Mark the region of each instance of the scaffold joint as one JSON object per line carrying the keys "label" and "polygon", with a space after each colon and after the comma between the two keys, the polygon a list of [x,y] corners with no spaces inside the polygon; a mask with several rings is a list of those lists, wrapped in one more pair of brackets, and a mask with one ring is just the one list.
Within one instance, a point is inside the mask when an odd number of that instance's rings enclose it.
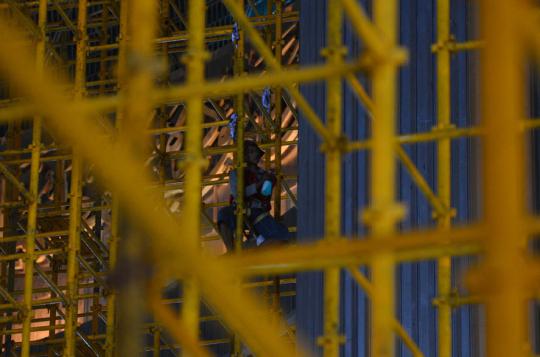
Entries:
{"label": "scaffold joint", "polygon": [[373,207],[369,209],[365,210],[361,217],[362,221],[366,224],[371,225],[376,222],[386,221],[391,222],[395,222],[400,220],[405,216],[407,211],[406,207],[402,204],[396,203],[398,204],[393,204],[383,207]]}
{"label": "scaffold joint", "polygon": [[386,55],[382,56],[372,51],[368,51],[367,54],[362,55],[359,60],[365,66],[370,67],[374,67],[378,65],[384,64],[388,64],[401,65],[409,61],[409,53],[407,49],[400,47],[396,47],[394,48],[390,48],[386,51]]}
{"label": "scaffold joint", "polygon": [[457,290],[458,289],[454,289],[447,295],[441,295],[436,297],[432,299],[432,303],[433,305],[438,307],[440,306],[447,305],[451,307],[455,307],[458,306],[457,300],[459,299],[459,294]]}
{"label": "scaffold joint", "polygon": [[432,53],[436,53],[443,50],[451,51],[455,49],[456,45],[456,39],[454,35],[450,34],[448,38],[440,40],[435,43],[431,46],[431,51]]}
{"label": "scaffold joint", "polygon": [[275,46],[279,45],[283,46],[285,43],[285,41],[283,40],[277,40],[273,42],[274,47]]}
{"label": "scaffold joint", "polygon": [[431,131],[437,133],[450,131],[456,129],[456,126],[453,124],[449,124],[451,123],[444,124],[440,123],[433,127]]}
{"label": "scaffold joint", "polygon": [[205,61],[211,58],[209,51],[197,51],[191,50],[186,53],[186,54],[182,56],[181,61],[183,64],[187,64],[191,62],[198,61]]}
{"label": "scaffold joint", "polygon": [[187,153],[182,156],[182,158],[177,161],[177,168],[181,170],[185,170],[188,166],[193,166],[191,165],[199,166],[201,170],[203,170],[207,168],[209,164],[209,161],[201,156],[194,155],[192,154],[187,154]]}
{"label": "scaffold joint", "polygon": [[342,335],[334,334],[336,335],[327,335],[321,336],[317,338],[317,344],[320,346],[326,346],[331,345],[335,343],[339,344],[337,345],[344,344],[346,341],[346,336]]}
{"label": "scaffold joint", "polygon": [[322,57],[327,58],[328,58],[332,57],[336,55],[340,55],[342,57],[346,56],[348,53],[348,48],[344,46],[335,46],[333,47],[327,47],[322,49],[320,53]]}
{"label": "scaffold joint", "polygon": [[334,137],[330,140],[322,143],[320,148],[321,152],[325,153],[335,151],[342,153],[348,152],[349,148],[349,140],[345,135],[341,135],[337,137]]}
{"label": "scaffold joint", "polygon": [[15,321],[13,322],[21,322],[26,318],[27,318],[29,314],[33,315],[33,312],[29,311],[24,305],[20,304],[19,305],[15,307],[19,310],[18,311],[16,314]]}
{"label": "scaffold joint", "polygon": [[432,217],[435,221],[436,220],[444,218],[451,218],[449,219],[456,217],[457,211],[455,208],[449,207],[444,207],[444,211],[442,212],[435,210],[432,213]]}

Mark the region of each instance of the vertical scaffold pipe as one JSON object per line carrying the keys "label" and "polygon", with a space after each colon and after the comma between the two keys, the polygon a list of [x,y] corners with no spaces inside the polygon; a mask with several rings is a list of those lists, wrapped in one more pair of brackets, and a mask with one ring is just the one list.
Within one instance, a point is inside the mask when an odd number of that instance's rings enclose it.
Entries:
{"label": "vertical scaffold pipe", "polygon": [[[342,134],[342,79],[338,77],[327,80],[327,110],[326,127],[332,138],[332,142],[325,141],[326,147],[326,153],[325,232],[326,239],[330,241],[339,239],[341,232],[341,152],[337,140]],[[340,337],[339,332],[340,270],[337,266],[324,270],[324,337],[318,341],[323,347],[323,353],[325,357],[332,357],[339,356]],[[341,1],[328,1],[328,29],[327,46],[325,53],[328,63],[335,66],[340,66],[343,62],[344,50],[342,44],[343,10]]]}
{"label": "vertical scaffold pipe", "polygon": [[[390,61],[384,61],[376,66],[373,71],[373,99],[374,103],[373,114],[374,118],[372,130],[373,148],[371,162],[372,177],[371,184],[371,228],[374,239],[384,239],[393,233],[395,224],[399,217],[399,209],[395,202],[395,169],[394,148],[393,144],[395,131],[397,64]],[[373,356],[388,357],[394,356],[394,335],[392,329],[392,323],[394,316],[394,262],[391,254],[387,253],[374,256],[371,265],[374,290],[373,297],[372,340]],[[379,1],[374,2],[373,17],[376,25],[389,48],[394,48],[396,44],[397,30],[397,1],[393,0]]]}
{"label": "vertical scaffold pipe", "polygon": [[[80,250],[80,233],[82,182],[82,163],[78,148],[74,146],[73,150],[70,195],[70,207],[68,249],[67,276],[68,305],[66,309],[65,347],[64,354],[66,356],[71,357],[76,355],[76,336],[78,309],[78,263],[77,256]],[[86,74],[87,36],[87,0],[79,0],[78,5],[78,12],[76,52],[75,81],[74,88],[76,100],[80,100],[85,96]]]}
{"label": "vertical scaffold pipe", "polygon": [[[193,96],[187,102],[187,117],[186,150],[187,160],[186,169],[184,213],[186,217],[185,221],[185,237],[194,250],[199,249],[200,245],[201,186],[202,170],[204,163],[202,152],[202,140],[203,98],[199,96]],[[187,77],[187,83],[194,86],[198,85],[204,81],[204,62],[207,56],[205,49],[205,0],[193,0],[189,2],[188,15],[189,35],[188,52],[186,57]],[[199,290],[195,280],[187,277],[184,281],[184,301],[182,309],[182,318],[192,338],[197,341],[199,333],[199,309],[200,301]]]}
{"label": "vertical scaffold pipe", "polygon": [[[128,0],[120,0],[119,34],[118,39],[119,44],[118,65],[118,90],[121,94],[125,89],[125,84],[127,64],[127,42],[128,20]],[[111,357],[115,356],[116,349],[117,313],[117,293],[114,288],[108,292],[107,301],[107,313],[106,328],[105,351],[106,357]],[[109,244],[109,257],[108,268],[111,273],[116,267],[118,256],[119,232],[119,216],[120,212],[119,201],[117,195],[113,193],[111,208],[111,228]],[[122,135],[122,123],[124,116],[124,111],[121,105],[117,110],[115,125],[116,130]]]}
{"label": "vertical scaffold pipe", "polygon": [[[447,129],[451,126],[450,69],[450,54],[449,47],[444,45],[450,40],[450,0],[437,0],[437,41],[438,45],[437,62],[437,129],[442,130]],[[438,348],[440,357],[451,357],[452,346],[451,341],[452,330],[451,307],[447,299],[451,291],[451,257],[447,256],[438,259],[438,281],[437,279],[439,301],[438,308]],[[437,218],[438,226],[442,229],[449,229],[451,224],[450,208],[451,204],[451,146],[449,138],[439,140],[437,148],[437,193],[441,202],[447,210],[445,214],[439,213]]]}
{"label": "vertical scaffold pipe", "polygon": [[[157,70],[155,59],[155,44],[158,8],[153,0],[138,0],[136,1],[127,1],[127,35],[126,51],[121,73],[121,90],[126,96],[125,107],[120,109],[121,116],[118,124],[120,128],[117,145],[123,145],[127,146],[138,163],[143,167],[144,158],[148,156],[149,144],[149,139],[145,134],[149,120],[153,118],[153,100],[148,94],[152,92]],[[118,304],[118,340],[115,344],[118,356],[135,356],[140,354],[144,341],[141,327],[144,317],[147,272],[148,268],[145,253],[148,241],[144,236],[144,232],[137,228],[137,222],[124,220],[123,211],[124,207],[120,201],[120,234],[123,234],[119,259],[130,268],[126,269],[124,281],[119,287]]]}
{"label": "vertical scaffold pipe", "polygon": [[153,357],[160,357],[161,353],[161,331],[160,327],[155,326],[157,327],[152,328],[151,331],[153,334],[153,349],[152,353]]}
{"label": "vertical scaffold pipe", "polygon": [[524,219],[525,209],[524,146],[523,133],[520,126],[520,120],[525,117],[524,92],[525,64],[523,39],[519,30],[526,1],[503,1],[494,6],[493,1],[485,0],[481,2],[482,37],[486,44],[482,57],[482,118],[485,129],[485,170],[483,175],[485,179],[484,200],[485,219],[487,223],[486,259],[483,270],[488,279],[483,289],[486,293],[486,355],[494,357],[531,355],[527,345],[527,308],[524,284],[526,237]]}
{"label": "vertical scaffold pipe", "polygon": [[[31,325],[33,316],[32,309],[33,275],[34,271],[33,267],[34,261],[36,229],[37,219],[38,197],[39,171],[41,147],[41,135],[42,117],[36,116],[33,121],[30,178],[29,192],[32,198],[28,208],[27,232],[26,243],[26,254],[24,260],[25,265],[24,288],[23,302],[25,311],[23,322],[22,344],[21,353],[22,357],[28,357],[30,354],[30,339]],[[38,20],[39,36],[36,48],[36,63],[37,71],[40,76],[43,73],[45,64],[46,33],[47,15],[47,0],[39,0],[39,7]]]}
{"label": "vertical scaffold pipe", "polygon": [[[12,121],[8,123],[7,142],[7,146],[8,150],[16,150],[20,149],[22,145],[21,134],[21,122]],[[4,226],[3,237],[16,235],[18,217],[17,208],[11,208],[3,210],[4,218]],[[15,290],[15,261],[4,262],[4,269],[5,277],[2,282],[10,294]],[[17,200],[19,195],[18,189],[13,185],[5,185],[5,201],[9,202],[13,202]],[[4,354],[8,357],[12,352],[13,348],[15,348],[15,344],[12,339],[12,334],[10,333],[3,336],[4,342]],[[7,246],[3,249],[7,249],[8,254],[13,254],[16,250],[16,242],[5,245]],[[13,322],[8,322],[3,325],[5,330],[12,330]],[[15,173],[15,177],[20,177],[20,168]],[[16,95],[12,89],[10,89],[10,97]],[[14,313],[9,310],[8,317]],[[14,158],[19,159],[21,155],[16,155]]]}
{"label": "vertical scaffold pipe", "polygon": [[[111,357],[115,356],[115,349],[117,317],[117,308],[116,304],[117,298],[117,293],[112,289],[108,291],[107,300],[106,330],[105,343],[105,357]],[[108,270],[113,272],[116,267],[118,254],[119,226],[119,202],[117,197],[113,195],[111,207],[111,228],[109,244],[109,255]]]}
{"label": "vertical scaffold pipe", "polygon": [[80,155],[74,150],[74,155],[72,161],[70,204],[69,234],[68,249],[67,282],[67,289],[68,305],[66,309],[65,334],[65,344],[64,355],[71,357],[76,355],[76,342],[77,338],[76,334],[77,326],[78,304],[78,263],[77,256],[80,251],[80,226],[81,212],[80,208],[81,204],[81,181],[82,165]]}

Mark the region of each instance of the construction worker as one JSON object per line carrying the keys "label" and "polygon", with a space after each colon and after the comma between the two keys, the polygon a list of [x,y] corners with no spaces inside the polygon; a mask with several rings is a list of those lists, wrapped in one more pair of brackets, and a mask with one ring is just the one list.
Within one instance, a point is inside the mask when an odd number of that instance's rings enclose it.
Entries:
{"label": "construction worker", "polygon": [[[250,232],[248,239],[243,245],[247,248],[275,243],[283,243],[289,241],[289,233],[287,228],[276,220],[270,213],[271,209],[271,201],[273,189],[276,183],[276,178],[274,174],[259,167],[258,164],[264,153],[253,140],[244,140],[244,160],[246,165],[244,169],[244,206],[245,210],[244,223]],[[238,192],[237,183],[237,171],[235,170],[230,173],[229,179],[230,191],[230,205],[221,209],[218,215],[218,224],[219,230],[226,247],[229,252],[234,249],[234,233],[236,229],[236,200]]]}

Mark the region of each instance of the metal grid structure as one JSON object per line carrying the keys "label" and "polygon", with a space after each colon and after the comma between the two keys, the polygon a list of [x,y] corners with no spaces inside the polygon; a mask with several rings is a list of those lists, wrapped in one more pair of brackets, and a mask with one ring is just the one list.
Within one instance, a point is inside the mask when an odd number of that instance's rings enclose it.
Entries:
{"label": "metal grid structure", "polygon": [[[14,268],[19,256],[7,253],[23,238],[6,232],[6,262],[4,266],[6,314],[4,333],[7,353],[12,349],[10,339],[18,341],[26,329],[35,334],[33,339],[49,335],[48,339],[32,342],[34,346],[52,346],[45,350],[49,353],[62,350],[63,339],[56,334],[65,329],[65,338],[73,342],[66,345],[66,354],[75,354],[74,340],[81,339],[84,347],[78,351],[101,354],[111,348],[117,294],[107,286],[106,275],[112,271],[116,260],[117,212],[107,191],[92,186],[87,180],[93,175],[84,174],[75,147],[64,155],[54,155],[63,150],[54,143],[47,143],[37,166],[42,173],[55,171],[56,176],[42,180],[36,225],[40,232],[38,241],[41,249],[51,246],[60,248],[41,256],[47,259],[34,266],[38,275],[32,282],[35,296],[32,305],[36,313],[29,328],[18,325],[23,315],[12,309],[23,306],[15,301],[26,289],[13,289],[24,275],[32,276],[32,272]],[[120,81],[128,75],[120,73],[125,65],[119,66],[118,79],[111,71],[125,54],[117,50],[124,45],[113,41],[127,37],[127,18],[118,17],[121,12],[116,2],[77,3],[48,3],[48,20],[45,27],[50,43],[65,55],[76,60],[62,69],[75,77],[75,99],[107,95],[129,85]],[[156,148],[148,151],[155,182],[160,185],[168,207],[173,212],[183,198],[182,188],[184,172],[179,165],[184,155],[181,147],[185,125],[185,109],[181,104],[164,104],[159,107],[149,128],[144,128],[147,137],[153,136]],[[232,113],[239,112],[238,103],[219,97],[205,100],[205,136],[200,138],[210,159],[210,167],[205,172],[202,189],[204,202],[222,197],[223,185],[227,183],[225,165],[234,150],[226,128]],[[281,146],[286,155],[292,150],[297,125],[295,109],[288,98],[282,99],[289,105],[263,108],[260,93],[249,92],[248,115],[253,132],[266,141],[263,147],[269,148],[265,165],[274,164],[276,171],[281,171]],[[282,14],[283,4],[275,7],[279,14],[270,18],[257,14],[250,21],[265,28],[268,42],[281,37],[274,45],[277,56],[283,53],[284,64],[293,64],[297,58],[298,44],[295,33],[297,15],[288,5]],[[157,41],[162,59],[176,60],[174,52],[185,53],[182,43],[186,41],[182,3],[161,2],[160,9],[162,23],[170,24],[161,29],[163,36]],[[228,25],[211,28],[204,36],[209,45],[226,53],[233,26],[231,20]],[[32,22],[33,11],[42,10],[37,3],[10,3],[6,9],[16,15],[15,20]],[[203,242],[218,240],[213,228],[212,211],[226,203],[215,202],[203,203],[202,216],[207,222]],[[283,178],[275,200],[278,214],[284,192],[294,199],[290,185],[295,179],[291,174]],[[222,24],[230,17],[221,3],[208,4],[210,13],[214,6],[214,19]],[[153,350],[162,349],[159,327],[152,322],[145,326],[154,336]],[[25,194],[29,183],[17,171],[9,182]],[[234,64],[236,73],[240,74],[238,67],[247,55],[255,56],[242,46],[237,46]],[[105,114],[100,121],[109,130],[120,128],[122,115],[119,111],[113,122]],[[10,213],[20,219],[26,219],[26,202],[20,200]],[[78,311],[79,322],[90,319],[91,331],[77,330],[74,314]],[[19,165],[25,160],[8,160],[3,173],[20,170]],[[175,76],[181,69],[170,74],[167,70],[162,75],[164,83],[183,79]],[[66,166],[70,183],[70,202],[64,199]],[[256,71],[261,62],[254,58],[248,62],[247,70]],[[18,142],[18,148],[5,153],[13,156],[27,153]],[[81,233],[82,244],[75,238],[68,239],[69,231]],[[68,296],[72,296],[78,307],[69,308]],[[19,221],[5,224],[15,232]],[[227,338],[220,341],[204,341],[208,344],[227,343]],[[72,11],[78,7],[87,7],[87,12]],[[72,199],[78,197],[79,202],[71,206]],[[218,65],[227,60],[217,57]],[[170,304],[178,303],[178,299],[169,299]],[[75,47],[66,37],[76,40]],[[53,232],[49,227],[54,224],[58,226]],[[277,89],[274,98],[282,97]],[[17,202],[19,192],[12,195]],[[206,315],[205,320],[217,319]],[[10,134],[10,138],[17,138],[17,134]],[[42,298],[47,292],[51,298]],[[48,321],[47,327],[39,324]],[[273,1],[264,6],[274,6]],[[97,75],[99,80],[89,80]],[[273,148],[277,155],[270,155]],[[269,27],[276,30],[274,36]],[[3,101],[9,105],[12,99]],[[84,196],[84,208],[80,205]],[[271,137],[279,138],[272,143]],[[84,32],[88,37],[78,36]]]}
{"label": "metal grid structure", "polygon": [[[255,16],[247,17],[244,1],[224,0],[220,2],[130,1],[6,1],[0,5],[0,70],[10,89],[0,118],[8,123],[8,148],[3,152],[0,167],[5,180],[1,294],[4,346],[29,357],[33,346],[46,345],[44,354],[135,355],[147,346],[122,341],[142,333],[122,328],[122,320],[140,322],[143,294],[156,321],[146,325],[153,335],[150,349],[157,356],[162,348],[174,350],[177,344],[194,356],[209,354],[201,345],[228,341],[199,341],[199,325],[208,318],[219,319],[234,335],[234,355],[239,355],[242,341],[257,355],[284,356],[303,353],[300,346],[291,346],[291,340],[282,338],[274,314],[243,289],[239,277],[292,273],[307,270],[325,271],[324,335],[319,339],[326,356],[337,356],[342,338],[339,333],[339,271],[346,267],[373,301],[371,349],[375,356],[393,356],[394,334],[400,336],[416,357],[423,354],[394,317],[394,265],[402,261],[438,258],[439,356],[451,356],[451,256],[478,254],[486,256],[481,268],[468,276],[475,295],[467,300],[486,303],[486,346],[488,356],[529,355],[526,304],[537,292],[540,264],[527,256],[526,243],[540,228],[540,221],[525,211],[526,180],[523,147],[525,131],[540,126],[539,120],[524,115],[524,79],[520,71],[526,48],[539,49],[533,6],[525,1],[508,1],[493,7],[485,0],[481,11],[483,40],[457,44],[450,34],[450,0],[437,0],[438,38],[432,49],[437,54],[438,128],[432,132],[395,137],[397,68],[407,61],[407,51],[397,45],[397,1],[374,1],[371,17],[353,0],[328,1],[326,64],[307,68],[284,68],[284,23],[297,21],[297,14],[279,1],[267,1],[267,15],[258,15],[252,0],[246,3]],[[204,187],[226,184],[225,172],[210,172],[208,156],[221,154],[221,169],[228,153],[235,153],[235,167],[242,167],[243,147],[214,139],[235,112],[238,119],[237,142],[242,144],[247,123],[274,153],[265,163],[274,165],[280,179],[275,199],[275,216],[280,216],[283,191],[294,201],[294,195],[281,171],[282,147],[293,145],[283,134],[296,130],[296,107],[323,140],[326,159],[326,238],[320,243],[268,249],[214,259],[201,251],[201,218],[209,218],[207,208],[222,204],[204,204]],[[479,136],[484,145],[484,223],[452,229],[450,195],[450,142],[453,138]],[[371,207],[365,218],[371,229],[370,240],[345,240],[341,233],[341,156],[349,151],[371,149]],[[483,127],[459,129],[450,126],[450,56],[453,52],[483,48]],[[396,154],[435,209],[438,228],[418,233],[397,234],[396,226],[406,209],[395,201],[395,158]],[[234,25],[205,27],[206,11],[223,4],[239,27],[231,78],[205,80],[205,62],[209,60],[207,49],[222,47],[234,31]],[[369,141],[351,142],[342,131],[342,81],[349,83],[372,116],[372,137]],[[437,141],[438,185],[433,191],[401,147],[404,143]],[[328,89],[326,121],[317,116],[298,88],[298,84],[325,80]],[[341,37],[345,15],[365,45],[364,53],[347,63]],[[169,77],[158,54],[165,58],[181,52],[185,66],[184,84],[167,84]],[[164,304],[160,292],[168,279],[182,281],[181,312]],[[246,38],[265,67],[246,75]],[[247,109],[246,98],[250,97],[252,106],[260,107],[261,91],[273,87],[273,111]],[[128,263],[136,275],[111,289],[107,279],[124,273]],[[370,74],[371,94],[365,89],[355,75],[358,71]],[[167,150],[167,133],[179,132],[177,150]],[[201,297],[217,316],[200,316]],[[93,196],[84,193],[95,176],[101,184]],[[31,144],[23,148],[23,131],[31,123]],[[355,267],[368,264],[371,269],[370,280]],[[37,341],[30,334],[45,330],[50,338]],[[88,80],[89,66],[95,64],[96,79]],[[80,323],[88,319],[92,325],[85,331]],[[216,141],[216,146],[203,148],[202,144]],[[128,294],[135,288],[140,298]],[[175,341],[164,343],[165,334]],[[61,78],[73,78],[72,86]],[[12,338],[21,340],[10,347]]]}

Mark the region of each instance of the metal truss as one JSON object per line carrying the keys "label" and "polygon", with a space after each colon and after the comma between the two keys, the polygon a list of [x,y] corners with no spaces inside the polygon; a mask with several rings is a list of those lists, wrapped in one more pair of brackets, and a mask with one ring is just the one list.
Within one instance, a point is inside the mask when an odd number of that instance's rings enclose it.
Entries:
{"label": "metal truss", "polygon": [[[526,212],[524,198],[526,187],[523,146],[526,131],[540,126],[540,120],[525,117],[522,108],[524,84],[519,71],[526,46],[539,51],[533,7],[525,1],[507,1],[494,7],[484,0],[482,10],[483,39],[457,44],[450,32],[450,0],[437,0],[437,41],[432,48],[437,57],[438,124],[431,132],[396,136],[395,124],[397,70],[407,59],[407,51],[398,45],[398,1],[374,1],[371,17],[353,0],[328,1],[326,64],[296,69],[298,45],[295,35],[298,14],[279,0],[267,0],[266,15],[259,14],[252,1],[114,1],[6,0],[0,4],[0,71],[10,87],[1,103],[0,120],[8,123],[7,149],[1,153],[0,172],[4,178],[0,305],[4,351],[23,355],[132,355],[140,352],[182,349],[193,355],[209,355],[206,345],[232,342],[234,355],[240,355],[243,342],[257,355],[283,356],[306,354],[282,335],[277,315],[281,286],[295,281],[278,275],[308,270],[324,271],[324,334],[319,340],[326,356],[337,356],[343,339],[339,332],[340,269],[347,269],[373,302],[371,349],[375,356],[394,356],[394,334],[400,337],[416,357],[424,355],[396,319],[394,309],[394,265],[402,261],[438,259],[439,356],[451,356],[451,311],[462,303],[486,303],[487,354],[491,356],[527,355],[526,302],[539,290],[540,262],[526,257],[526,241],[540,230],[540,220]],[[226,204],[215,198],[227,180],[227,166],[242,167],[243,139],[252,134],[268,149],[264,165],[277,171],[278,183],[274,201],[274,216],[281,217],[283,202],[295,204],[295,176],[283,173],[282,161],[295,155],[299,111],[322,139],[326,162],[325,239],[318,243],[243,252],[239,243],[236,254],[217,258],[206,252],[208,242],[218,239],[212,211]],[[478,136],[485,146],[485,218],[482,224],[454,229],[451,224],[451,139]],[[483,126],[457,129],[450,124],[450,57],[453,52],[474,50],[483,49]],[[370,239],[356,240],[341,235],[341,157],[354,150],[371,150],[371,206],[364,218],[370,227]],[[407,209],[395,201],[395,158],[401,162],[432,206],[438,228],[421,232],[399,234],[396,226]],[[348,83],[371,115],[372,137],[366,141],[350,141],[342,131],[342,82]],[[451,292],[451,256],[477,254],[486,257],[481,268],[468,274],[474,296],[456,297]],[[403,149],[403,145],[429,141],[437,143],[437,187],[432,189]],[[238,36],[230,55],[233,59],[227,75],[208,79],[205,63],[213,63],[208,51],[231,44],[231,35]],[[324,123],[298,89],[299,84],[327,81],[327,111]],[[359,57],[346,62],[341,30],[347,19],[367,48]],[[119,330],[124,312],[141,322],[141,308],[150,310],[153,320],[131,330],[132,343],[123,343]],[[200,324],[218,319],[232,334],[227,339],[208,341],[199,339]],[[227,25],[204,23],[212,6],[224,6],[232,18]],[[246,287],[274,287],[273,306],[261,304]],[[160,293],[168,280],[182,281],[182,297],[166,298]],[[168,63],[181,55],[184,66],[177,71],[181,84],[173,83]],[[356,77],[357,72],[368,72],[372,87],[369,94]],[[236,145],[231,139],[228,127],[234,114],[237,119]],[[122,274],[136,270],[138,279],[122,284]],[[273,88],[270,108],[261,99],[267,88]],[[211,307],[212,315],[200,316],[201,301]],[[243,214],[237,214],[237,236],[242,236]],[[371,267],[370,280],[357,268],[362,264]],[[273,277],[257,283],[247,283],[250,276]],[[136,336],[152,334],[151,347]],[[135,286],[138,297],[126,295]]]}

